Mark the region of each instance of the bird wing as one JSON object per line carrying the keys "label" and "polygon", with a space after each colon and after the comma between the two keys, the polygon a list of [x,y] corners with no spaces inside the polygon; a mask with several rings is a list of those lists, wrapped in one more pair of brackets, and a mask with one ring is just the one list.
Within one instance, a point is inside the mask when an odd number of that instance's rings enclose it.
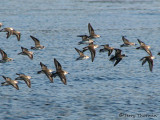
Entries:
{"label": "bird wing", "polygon": [[127,39],[123,36],[122,35],[122,39],[125,44],[129,44],[130,43],[128,39]]}
{"label": "bird wing", "polygon": [[93,45],[89,46],[88,47],[88,48],[91,54],[92,62],[94,61],[95,56],[96,52]]}
{"label": "bird wing", "polygon": [[54,58],[54,62],[56,69],[57,70],[55,71],[62,70],[62,67],[60,63]]}
{"label": "bird wing", "polygon": [[84,56],[83,52],[76,48],[75,49],[78,53],[80,56]]}
{"label": "bird wing", "polygon": [[116,66],[122,59],[123,58],[118,58],[115,63],[114,66]]}
{"label": "bird wing", "polygon": [[95,34],[94,31],[94,30],[90,23],[88,23],[88,28],[90,36],[93,36]]}
{"label": "bird wing", "polygon": [[40,41],[36,38],[30,35],[30,36],[35,43],[35,47],[37,45],[40,45]]}
{"label": "bird wing", "polygon": [[153,60],[151,59],[148,60],[149,66],[149,68],[152,73],[153,65]]}
{"label": "bird wing", "polygon": [[7,54],[1,49],[0,50],[2,56],[2,60],[3,59],[7,58]]}
{"label": "bird wing", "polygon": [[59,72],[58,75],[63,83],[66,85],[67,83],[66,78],[63,72]]}

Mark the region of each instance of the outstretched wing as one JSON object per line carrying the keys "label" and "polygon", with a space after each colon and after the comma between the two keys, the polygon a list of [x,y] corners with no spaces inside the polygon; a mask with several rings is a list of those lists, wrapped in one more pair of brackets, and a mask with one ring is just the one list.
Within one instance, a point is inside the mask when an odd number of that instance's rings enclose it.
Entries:
{"label": "outstretched wing", "polygon": [[88,28],[90,36],[93,36],[95,34],[94,31],[94,30],[90,23],[88,23]]}
{"label": "outstretched wing", "polygon": [[40,45],[40,41],[36,38],[30,35],[30,36],[35,43],[35,45]]}

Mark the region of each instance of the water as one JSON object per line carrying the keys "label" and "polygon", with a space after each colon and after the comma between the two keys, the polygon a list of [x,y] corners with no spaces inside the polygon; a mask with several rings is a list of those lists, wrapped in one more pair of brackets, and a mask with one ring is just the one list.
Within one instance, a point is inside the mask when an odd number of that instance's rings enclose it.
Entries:
{"label": "water", "polygon": [[[159,87],[160,83],[159,69],[160,71],[159,63],[160,57],[156,55],[159,51],[160,25],[159,19],[160,13],[159,5],[160,1],[152,0],[141,1],[141,0],[86,0],[33,0],[20,0],[11,1],[1,0],[0,9],[0,21],[5,25],[2,27],[12,27],[20,31],[22,35],[19,43],[14,35],[7,39],[5,33],[0,33],[0,46],[14,61],[3,64],[0,65],[0,75],[4,75],[12,78],[13,79],[17,77],[15,73],[24,73],[31,76],[32,89],[29,89],[24,82],[19,81],[19,91],[10,86],[0,86],[0,120],[20,120],[24,119],[45,120],[132,120],[160,120],[160,110],[159,106],[160,102],[160,91]],[[113,67],[113,63],[109,61],[109,58],[106,53],[99,53],[99,49],[98,47],[95,60],[92,64],[91,59],[80,61],[75,61],[78,55],[74,48],[82,49],[85,45],[79,45],[77,44],[81,39],[75,36],[82,34],[88,34],[87,23],[91,23],[96,33],[102,36],[102,37],[95,40],[97,45],[105,44],[107,43],[114,47],[119,48],[122,43],[121,36],[124,35],[131,41],[137,43],[137,37],[152,47],[151,51],[156,58],[154,61],[154,66],[152,74],[149,70],[147,62],[142,68],[140,60],[143,57],[147,55],[144,51],[134,49],[137,47],[131,47],[121,48],[128,57],[123,59],[116,67]],[[39,63],[42,62],[50,68],[55,69],[53,59],[55,58],[60,62],[64,69],[70,73],[67,77],[67,86],[63,85],[59,78],[54,78],[54,83],[50,83],[48,78],[42,74],[38,75],[35,73],[41,69]],[[46,48],[38,51],[34,51],[34,60],[30,60],[28,57],[16,54],[21,52],[21,46],[29,48],[35,44],[31,39],[30,35],[37,37]],[[146,115],[156,115],[152,117],[141,117],[137,114]],[[1,82],[5,81],[1,76]],[[85,53],[90,56],[89,52]],[[123,116],[119,115],[123,112]]]}

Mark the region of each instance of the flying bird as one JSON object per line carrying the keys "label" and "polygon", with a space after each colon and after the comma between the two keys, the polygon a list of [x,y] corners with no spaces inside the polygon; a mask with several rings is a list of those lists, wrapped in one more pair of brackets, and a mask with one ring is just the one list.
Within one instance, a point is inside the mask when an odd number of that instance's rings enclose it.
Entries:
{"label": "flying bird", "polygon": [[88,59],[90,57],[85,55],[84,54],[84,53],[78,49],[76,48],[74,49],[78,52],[79,56],[76,60],[81,60]]}
{"label": "flying bird", "polygon": [[33,52],[27,50],[29,49],[22,47],[21,46],[22,52],[18,53],[18,55],[27,55],[32,61],[33,59]]}
{"label": "flying bird", "polygon": [[110,56],[114,49],[114,48],[109,46],[109,44],[104,44],[106,45],[100,45],[104,47],[104,48],[99,50],[99,52],[103,52],[108,51],[108,56]]}
{"label": "flying bird", "polygon": [[115,67],[123,58],[124,57],[128,57],[124,54],[121,54],[121,51],[123,51],[119,49],[115,49],[115,55],[111,56],[110,61],[116,61],[114,64]]}
{"label": "flying bird", "polygon": [[12,79],[8,77],[2,76],[5,80],[6,81],[1,83],[2,86],[6,86],[11,85],[18,90],[19,90],[19,88],[17,84],[18,84],[18,81],[14,80],[12,80]]}
{"label": "flying bird", "polygon": [[68,72],[62,69],[62,67],[60,63],[54,58],[54,63],[56,68],[56,72],[54,73],[52,73],[52,77],[54,77],[59,76],[59,77],[63,83],[63,84],[67,85],[67,83],[66,76],[64,75],[68,74]]}
{"label": "flying bird", "polygon": [[36,38],[30,35],[30,36],[35,43],[35,47],[31,46],[33,47],[30,48],[36,50],[46,48],[44,46],[40,45],[40,41]]}
{"label": "flying bird", "polygon": [[14,79],[17,80],[24,80],[28,87],[31,88],[31,80],[30,82],[31,76],[28,76],[24,74],[20,74],[16,73],[16,75],[20,76]]}
{"label": "flying bird", "polygon": [[140,45],[141,46],[136,48],[136,49],[140,49],[145,50],[151,57],[152,55],[152,54],[149,48],[151,47],[145,44],[145,43],[138,39],[137,39]]}
{"label": "flying bird", "polygon": [[141,62],[142,60],[142,67],[146,62],[147,61],[148,62],[150,71],[152,72],[153,66],[153,59],[156,57],[152,56],[146,56],[140,59]]}
{"label": "flying bird", "polygon": [[2,56],[2,60],[0,60],[0,63],[3,63],[8,62],[13,60],[13,59],[8,57],[6,53],[1,49],[0,48],[0,52]]}
{"label": "flying bird", "polygon": [[120,47],[124,47],[133,46],[137,44],[131,42],[123,36],[122,35],[122,39],[124,43],[125,44],[120,45]]}

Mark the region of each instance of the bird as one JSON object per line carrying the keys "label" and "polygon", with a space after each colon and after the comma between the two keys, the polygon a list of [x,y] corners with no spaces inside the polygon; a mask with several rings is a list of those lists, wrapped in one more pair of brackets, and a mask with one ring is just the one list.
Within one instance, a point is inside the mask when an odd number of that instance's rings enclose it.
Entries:
{"label": "bird", "polygon": [[88,26],[89,36],[87,35],[77,35],[77,37],[84,37],[92,39],[97,38],[101,37],[100,36],[100,35],[95,34],[94,30],[90,23],[88,23]]}
{"label": "bird", "polygon": [[0,32],[8,32],[6,33],[7,37],[6,35],[7,40],[13,33],[13,30],[15,30],[11,27],[8,27],[1,29]]}
{"label": "bird", "polygon": [[0,60],[0,63],[3,63],[8,62],[13,60],[13,59],[8,57],[6,53],[1,49],[0,48],[0,52],[2,56],[2,60]]}
{"label": "bird", "polygon": [[96,34],[95,34],[94,30],[90,23],[88,23],[88,28],[90,36],[88,37],[93,38],[97,38],[101,36]]}
{"label": "bird", "polygon": [[147,61],[148,62],[150,71],[152,72],[153,66],[153,59],[156,57],[152,56],[146,56],[140,59],[141,62],[142,60],[142,67],[146,62]]}
{"label": "bird", "polygon": [[36,50],[46,48],[44,46],[40,45],[40,41],[36,38],[30,35],[30,36],[35,43],[35,47],[31,46],[33,47],[30,48]]}
{"label": "bird", "polygon": [[91,59],[93,63],[96,53],[95,48],[97,48],[99,46],[92,43],[94,42],[90,43],[87,47],[84,47],[82,52],[85,52],[83,51],[89,50],[91,54]]}
{"label": "bird", "polygon": [[76,48],[74,49],[78,52],[79,56],[76,60],[81,60],[88,59],[90,57],[85,55],[84,54],[84,53],[78,49]]}
{"label": "bird", "polygon": [[[80,44],[89,44],[94,41],[88,37],[87,35],[81,36],[82,37],[82,40],[80,42],[78,42],[78,45],[80,45]],[[80,37],[80,36],[79,37]]]}
{"label": "bird", "polygon": [[123,57],[129,57],[124,54],[121,54],[121,51],[123,50],[118,49],[114,49],[115,51],[115,55],[111,56],[110,61],[117,61],[114,63],[114,67],[115,66],[121,61]]}
{"label": "bird", "polygon": [[20,74],[16,73],[16,75],[20,76],[14,79],[17,80],[24,80],[28,87],[31,88],[31,80],[30,82],[31,76],[28,76],[24,74]]}
{"label": "bird", "polygon": [[127,40],[123,35],[122,38],[123,41],[125,43],[119,46],[121,47],[126,47],[136,45],[135,43],[129,42],[128,38]]}
{"label": "bird", "polygon": [[22,52],[18,53],[18,55],[27,55],[32,61],[33,59],[33,52],[27,50],[29,49],[22,47],[21,46]]}
{"label": "bird", "polygon": [[137,39],[140,45],[141,46],[136,48],[136,49],[140,49],[145,50],[151,57],[152,55],[152,54],[149,48],[151,47],[145,44],[145,43],[138,39]]}
{"label": "bird", "polygon": [[2,76],[5,80],[5,82],[2,82],[1,85],[4,86],[11,85],[18,90],[19,90],[19,86],[18,85],[17,86],[18,82],[19,81],[13,80],[12,79],[8,77]]}
{"label": "bird", "polygon": [[18,41],[20,41],[21,33],[18,31],[13,29],[12,34],[13,35],[15,35],[16,36]]}
{"label": "bird", "polygon": [[104,48],[99,50],[99,52],[103,52],[108,51],[108,56],[110,56],[114,49],[114,48],[109,46],[109,44],[104,44],[106,45],[100,45],[105,47]]}
{"label": "bird", "polygon": [[54,77],[59,76],[59,77],[63,83],[64,85],[68,85],[67,84],[66,76],[64,75],[69,74],[67,71],[63,70],[61,64],[56,60],[58,59],[54,58],[54,63],[56,68],[56,72],[54,73],[52,73],[52,77]]}
{"label": "bird", "polygon": [[48,69],[46,65],[45,65],[41,62],[40,61],[40,65],[43,72],[48,78],[52,84],[54,82],[53,79],[52,74],[49,69]]}

